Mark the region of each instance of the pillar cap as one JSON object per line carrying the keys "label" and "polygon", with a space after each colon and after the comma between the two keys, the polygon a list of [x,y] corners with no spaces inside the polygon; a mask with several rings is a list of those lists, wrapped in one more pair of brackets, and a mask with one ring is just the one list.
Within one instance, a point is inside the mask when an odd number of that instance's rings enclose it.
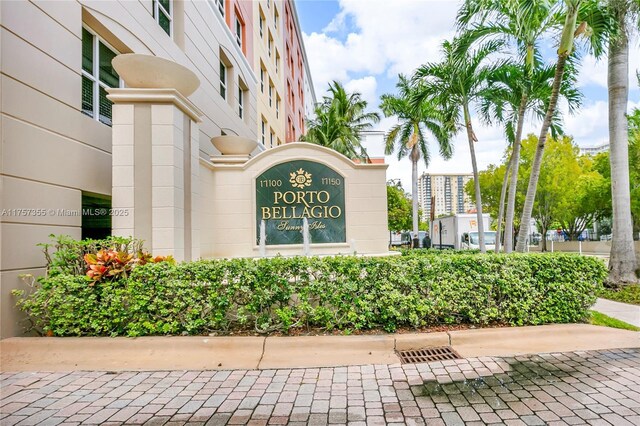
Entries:
{"label": "pillar cap", "polygon": [[191,118],[195,122],[201,122],[200,117],[204,114],[192,102],[175,89],[137,88],[105,88],[109,94],[107,98],[115,104],[131,104],[138,103],[161,104],[173,104]]}
{"label": "pillar cap", "polygon": [[194,93],[200,85],[200,81],[194,72],[188,68],[171,60],[152,55],[130,53],[117,55],[112,61],[112,65],[119,75],[125,82],[128,88],[144,88],[161,89],[174,88],[184,96],[187,97]]}

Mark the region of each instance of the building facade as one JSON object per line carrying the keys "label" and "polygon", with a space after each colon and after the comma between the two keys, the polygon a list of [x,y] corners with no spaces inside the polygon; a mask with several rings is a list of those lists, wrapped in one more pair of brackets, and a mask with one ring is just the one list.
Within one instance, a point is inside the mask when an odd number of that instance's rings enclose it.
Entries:
{"label": "building facade", "polygon": [[[293,0],[284,0],[284,8],[285,12],[284,21],[284,48],[285,56],[284,73],[285,77],[284,81],[286,98],[285,101],[286,125],[286,142],[298,141],[304,133],[305,125],[305,76],[308,67],[308,63],[303,44],[302,35],[299,24],[295,4]],[[309,80],[309,86],[312,87],[312,82]]]}
{"label": "building facade", "polygon": [[474,209],[474,205],[471,199],[465,190],[465,186],[468,182],[473,180],[473,174],[434,174],[424,173],[419,177],[418,184],[418,190],[419,204],[423,213],[423,220],[428,220],[431,216],[432,208],[434,211],[434,217],[445,215],[461,213],[467,213]]}
{"label": "building facade", "polygon": [[252,2],[256,24],[256,29],[254,33],[254,69],[259,81],[259,89],[257,93],[257,107],[258,111],[257,130],[260,141],[268,148],[280,145],[285,141],[285,115],[283,101],[284,92],[283,47],[283,19],[282,14],[283,2],[274,0],[257,0]]}
{"label": "building facade", "polygon": [[[265,149],[265,141],[258,132],[263,107],[259,105],[260,82],[255,71],[255,61],[264,48],[256,43],[257,19],[254,2],[237,0],[177,1],[172,0],[108,1],[71,0],[59,2],[21,0],[0,2],[0,53],[2,154],[0,171],[1,207],[0,293],[2,322],[0,337],[20,334],[23,325],[17,322],[11,289],[27,288],[20,276],[26,274],[37,276],[44,273],[45,259],[37,244],[47,242],[50,234],[67,235],[77,239],[110,235],[112,218],[108,214],[91,217],[82,214],[84,208],[111,208],[112,186],[131,169],[112,170],[112,161],[122,164],[133,155],[132,147],[112,147],[112,105],[107,96],[107,89],[125,85],[110,63],[117,54],[138,53],[165,58],[189,68],[200,79],[200,87],[188,98],[202,113],[196,138],[201,167],[218,152],[211,144],[211,137],[230,134],[259,141],[257,152]],[[272,22],[274,42],[282,39],[284,20]],[[271,127],[282,135],[282,128],[276,119]],[[290,16],[297,33],[297,17]],[[275,76],[287,72],[271,68]],[[292,3],[288,11],[296,13]]]}

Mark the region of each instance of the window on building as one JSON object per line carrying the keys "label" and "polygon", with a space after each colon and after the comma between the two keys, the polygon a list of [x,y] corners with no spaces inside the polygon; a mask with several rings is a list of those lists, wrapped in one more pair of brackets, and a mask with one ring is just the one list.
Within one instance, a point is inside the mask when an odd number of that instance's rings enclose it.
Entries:
{"label": "window on building", "polygon": [[220,96],[224,99],[228,98],[227,97],[227,67],[221,60],[220,63],[219,67],[220,77],[220,83],[219,87],[220,91]]}
{"label": "window on building", "polygon": [[274,145],[275,138],[275,134],[273,130],[271,128],[270,133],[270,147],[273,147]]}
{"label": "window on building", "polygon": [[239,18],[237,14],[236,13],[235,20],[235,35],[236,41],[239,47],[242,49],[243,45],[243,25]]}
{"label": "window on building", "polygon": [[265,17],[263,12],[262,11],[261,7],[259,7],[259,34],[261,38],[263,37],[264,33],[265,21]]}
{"label": "window on building", "polygon": [[276,7],[274,5],[274,28],[278,29],[279,14]]}
{"label": "window on building", "polygon": [[156,21],[165,32],[170,36],[172,35],[172,19],[171,0],[153,0],[153,14]]}
{"label": "window on building", "polygon": [[269,31],[268,40],[268,56],[271,57],[274,43],[273,38],[270,32]]}
{"label": "window on building", "polygon": [[115,87],[120,87],[120,79],[118,75],[111,65],[111,61],[118,54],[115,50],[110,48],[107,44],[96,35],[83,27],[82,32],[82,112],[87,115],[105,124],[111,126],[112,122],[112,102],[107,99],[107,95],[106,88]]}
{"label": "window on building", "polygon": [[276,113],[276,118],[279,118],[279,113],[281,100],[279,96],[280,95],[277,95],[276,100],[276,107],[275,105]]}
{"label": "window on building", "polygon": [[278,51],[276,47],[275,52],[275,70],[277,74],[279,73],[280,63],[280,56]]}
{"label": "window on building", "polygon": [[224,0],[214,0],[215,5],[217,8],[222,17],[226,16],[225,15],[225,11]]}
{"label": "window on building", "polygon": [[240,80],[239,79],[238,85],[238,89],[237,93],[238,99],[237,98],[238,104],[238,114],[241,119],[245,118],[244,117],[244,99],[246,94],[246,90],[244,88],[244,83]]}
{"label": "window on building", "polygon": [[277,139],[277,146],[280,146],[282,143],[280,139],[278,137]]}
{"label": "window on building", "polygon": [[262,118],[261,125],[261,138],[262,144],[266,146],[266,122],[264,118]]}
{"label": "window on building", "polygon": [[264,68],[265,67],[261,67],[260,72],[260,87],[261,93],[264,93],[265,80],[265,76],[266,72]]}
{"label": "window on building", "polygon": [[272,107],[273,105],[273,95],[274,87],[272,83],[270,81],[269,85],[269,89],[268,93],[269,99],[269,106]]}
{"label": "window on building", "polygon": [[271,7],[270,6],[271,1],[269,0],[267,0],[267,8]]}

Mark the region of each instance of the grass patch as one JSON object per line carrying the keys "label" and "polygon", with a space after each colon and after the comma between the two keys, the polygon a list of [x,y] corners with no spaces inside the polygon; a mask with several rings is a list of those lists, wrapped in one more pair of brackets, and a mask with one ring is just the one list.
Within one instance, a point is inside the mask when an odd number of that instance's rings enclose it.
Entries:
{"label": "grass patch", "polygon": [[611,300],[631,304],[640,305],[640,285],[634,284],[636,285],[630,285],[624,286],[617,288],[606,288],[602,289],[598,295],[600,297]]}
{"label": "grass patch", "polygon": [[602,326],[621,329],[635,331],[640,331],[640,328],[617,319],[608,316],[599,312],[593,311],[589,311],[590,316],[589,319],[589,323],[593,325]]}

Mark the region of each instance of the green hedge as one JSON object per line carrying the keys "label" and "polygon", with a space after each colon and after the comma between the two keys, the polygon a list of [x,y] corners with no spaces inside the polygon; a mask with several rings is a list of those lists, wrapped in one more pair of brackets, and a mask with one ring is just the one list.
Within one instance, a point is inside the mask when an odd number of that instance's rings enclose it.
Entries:
{"label": "green hedge", "polygon": [[348,331],[376,328],[392,331],[399,327],[420,327],[439,324],[489,324],[498,323],[516,325],[577,322],[585,319],[606,275],[603,263],[597,259],[568,254],[517,254],[507,255],[425,252],[418,255],[377,258],[351,257],[208,260],[172,265],[165,263],[137,266],[127,279],[89,286],[85,277],[60,274],[41,280],[41,286],[29,295],[22,294],[18,306],[28,313],[34,327],[42,333],[61,336],[104,335],[140,335],[226,333],[239,331],[288,332],[294,328],[338,329]]}

